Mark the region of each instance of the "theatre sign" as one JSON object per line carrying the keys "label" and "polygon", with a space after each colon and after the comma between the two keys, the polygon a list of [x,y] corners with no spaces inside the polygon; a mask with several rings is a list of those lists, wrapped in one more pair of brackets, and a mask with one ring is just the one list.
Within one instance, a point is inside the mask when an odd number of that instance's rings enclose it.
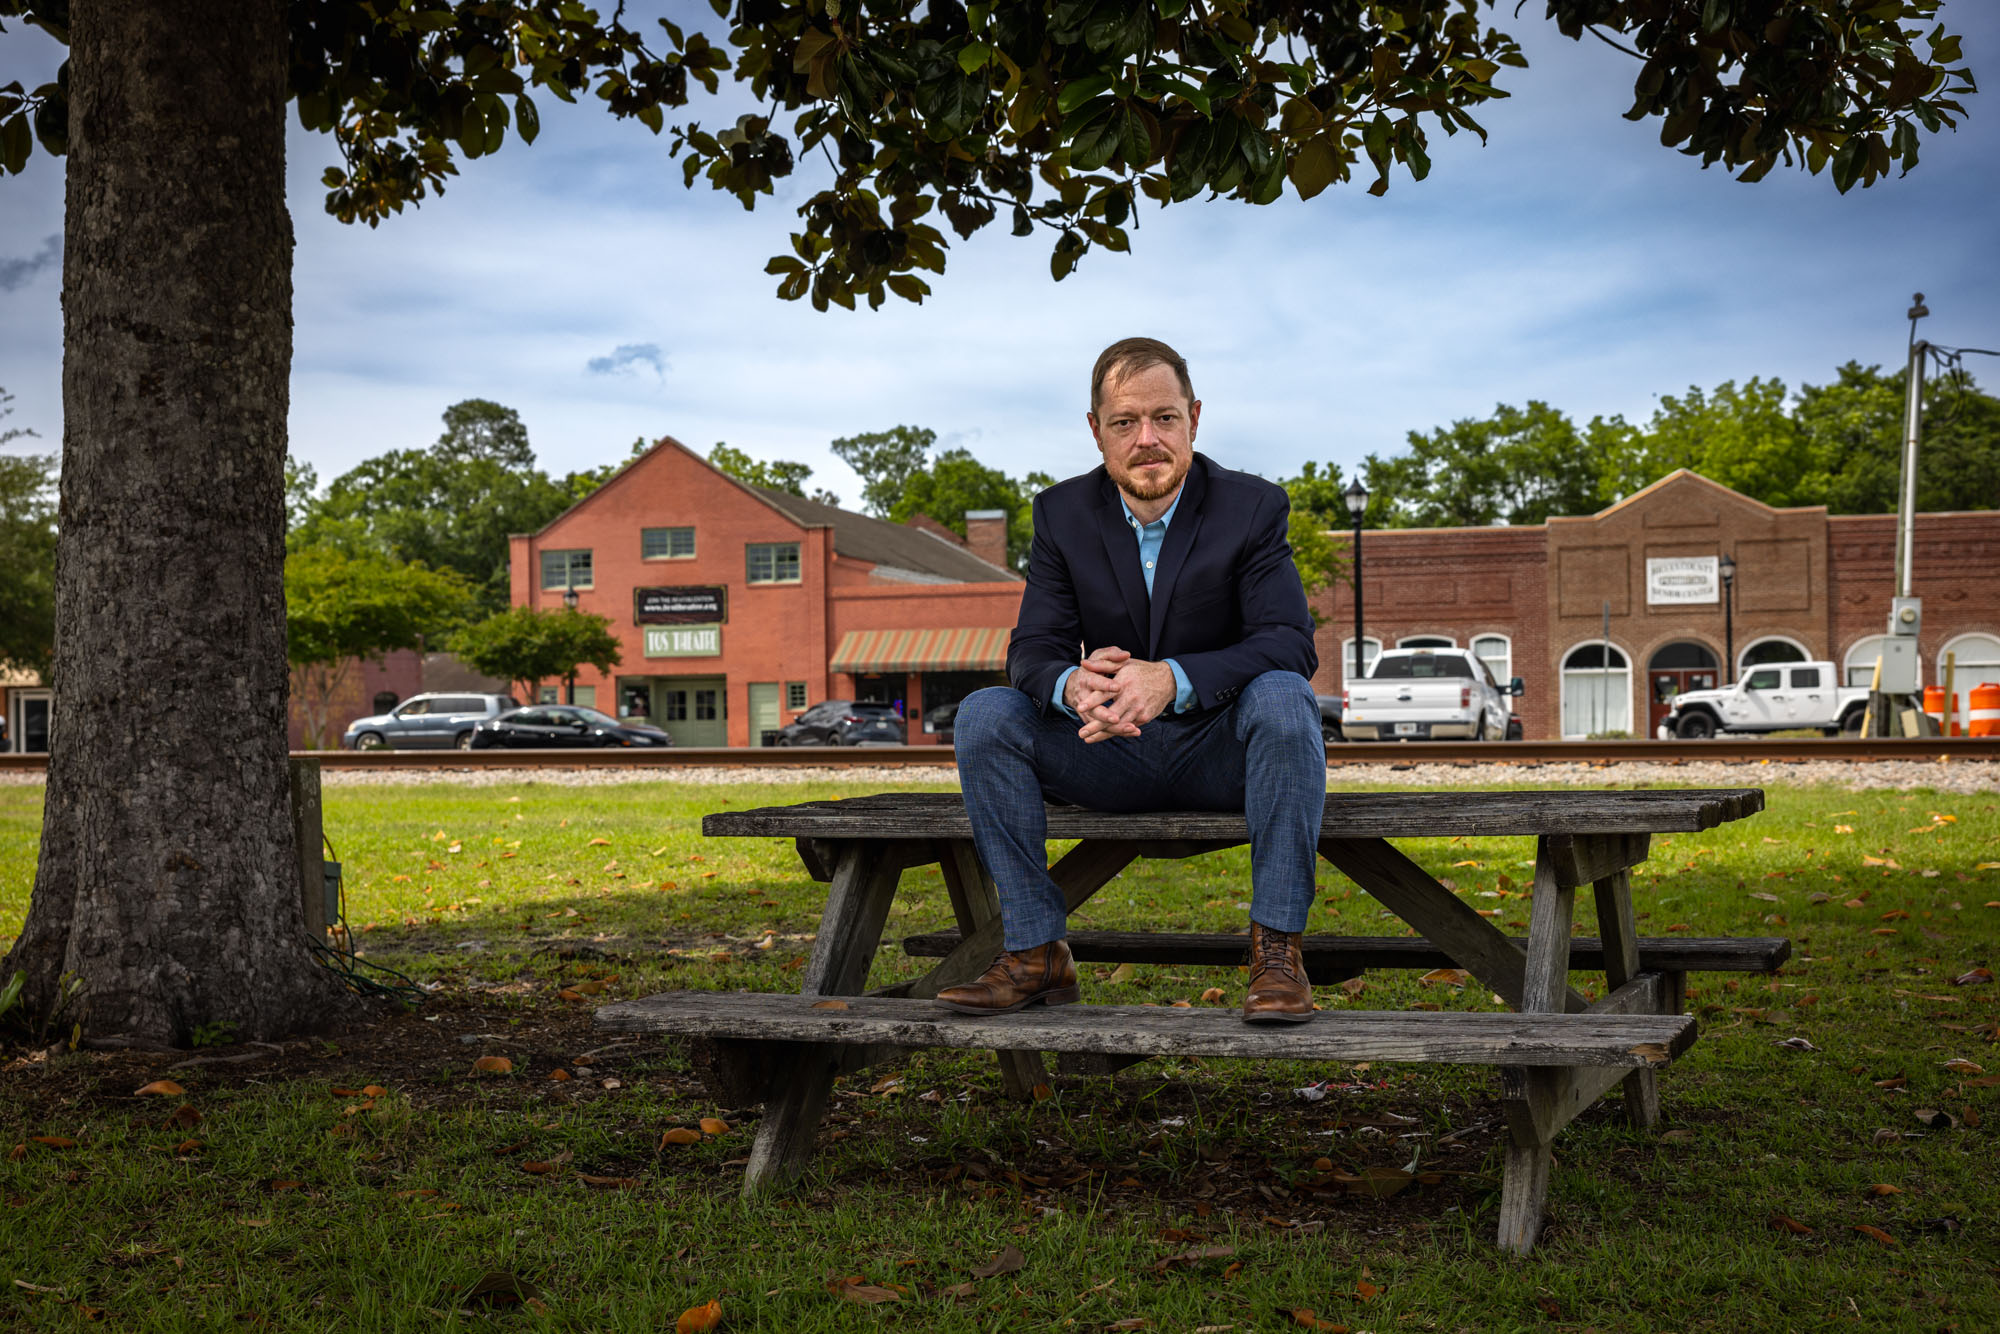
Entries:
{"label": "theatre sign", "polygon": [[1647,605],[1716,604],[1721,600],[1717,556],[1647,558]]}

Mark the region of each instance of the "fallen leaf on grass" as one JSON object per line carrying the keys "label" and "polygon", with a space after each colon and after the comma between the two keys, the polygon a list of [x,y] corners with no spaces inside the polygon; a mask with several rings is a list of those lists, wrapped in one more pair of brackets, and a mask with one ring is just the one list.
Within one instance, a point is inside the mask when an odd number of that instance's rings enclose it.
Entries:
{"label": "fallen leaf on grass", "polygon": [[181,1085],[169,1079],[159,1079],[146,1084],[135,1090],[134,1096],[154,1095],[181,1096],[186,1092]]}
{"label": "fallen leaf on grass", "polygon": [[1469,980],[1470,974],[1462,969],[1441,967],[1430,971],[1420,976],[1417,980],[1420,985],[1442,984],[1457,987],[1462,986]]}
{"label": "fallen leaf on grass", "polygon": [[61,1286],[51,1286],[41,1285],[18,1279],[12,1280],[16,1287],[32,1292],[42,1294],[50,1294],[62,1292]]}
{"label": "fallen leaf on grass", "polygon": [[970,1271],[976,1279],[985,1279],[1016,1272],[1025,1267],[1026,1261],[1024,1254],[1012,1244],[1006,1244],[993,1259],[984,1264],[974,1268]]}
{"label": "fallen leaf on grass", "polygon": [[1147,1317],[1128,1317],[1106,1324],[1104,1328],[1111,1331],[1128,1331],[1145,1329],[1150,1327],[1151,1323]]}
{"label": "fallen leaf on grass", "polygon": [[729,1123],[719,1118],[708,1117],[700,1120],[699,1125],[701,1132],[705,1135],[713,1137],[723,1136],[731,1132],[733,1128]]}
{"label": "fallen leaf on grass", "polygon": [[683,1127],[675,1127],[664,1132],[660,1140],[661,1147],[693,1144],[700,1141],[701,1135],[699,1131]]}
{"label": "fallen leaf on grass", "polygon": [[1117,984],[1127,982],[1131,980],[1135,974],[1135,967],[1130,963],[1120,963],[1105,980],[1109,984]]}
{"label": "fallen leaf on grass", "polygon": [[977,1284],[969,1281],[945,1286],[937,1289],[935,1295],[957,1299],[966,1299],[976,1296],[978,1291]]}
{"label": "fallen leaf on grass", "polygon": [[1203,991],[1200,999],[1205,1004],[1215,1004],[1224,1002],[1226,998],[1226,993],[1222,987],[1210,987]]}
{"label": "fallen leaf on grass", "polygon": [[901,1294],[893,1289],[850,1279],[827,1283],[827,1290],[846,1300],[862,1304],[878,1304],[901,1300]]}
{"label": "fallen leaf on grass", "polygon": [[579,1173],[577,1179],[587,1185],[595,1188],[623,1190],[636,1188],[639,1179],[631,1177],[610,1177]]}
{"label": "fallen leaf on grass", "polygon": [[721,1319],[721,1306],[718,1298],[701,1305],[690,1308],[682,1313],[676,1322],[675,1334],[707,1334],[717,1328]]}
{"label": "fallen leaf on grass", "polygon": [[1868,1224],[1857,1224],[1852,1226],[1854,1230],[1868,1237],[1882,1245],[1890,1247],[1898,1247],[1901,1243],[1890,1234],[1878,1227]]}
{"label": "fallen leaf on grass", "polygon": [[30,1141],[55,1149],[67,1149],[76,1147],[78,1142],[71,1138],[59,1136],[32,1136]]}
{"label": "fallen leaf on grass", "polygon": [[201,1122],[201,1113],[190,1104],[182,1104],[162,1122],[163,1129],[180,1126],[191,1128]]}
{"label": "fallen leaf on grass", "polygon": [[1946,1130],[1954,1128],[1958,1122],[1949,1112],[1933,1109],[1919,1109],[1913,1113],[1915,1118],[1928,1129],[1937,1130]]}
{"label": "fallen leaf on grass", "polygon": [[1311,1330],[1322,1331],[1326,1334],[1348,1334],[1349,1326],[1319,1318],[1312,1308],[1293,1308],[1289,1313],[1293,1321],[1298,1325]]}
{"label": "fallen leaf on grass", "polygon": [[1173,1254],[1156,1261],[1153,1266],[1155,1272],[1163,1273],[1177,1265],[1198,1263],[1205,1260],[1227,1258],[1235,1255],[1235,1247],[1226,1245],[1210,1245],[1190,1248]]}
{"label": "fallen leaf on grass", "polygon": [[473,1069],[478,1072],[505,1074],[513,1072],[512,1060],[504,1056],[482,1056],[473,1062]]}
{"label": "fallen leaf on grass", "polygon": [[1961,1058],[1954,1058],[1943,1063],[1943,1068],[1959,1074],[1970,1075],[1978,1075],[1983,1073],[1983,1067],[1975,1062]]}
{"label": "fallen leaf on grass", "polygon": [[1877,1183],[1868,1187],[1868,1194],[1879,1197],[1903,1193],[1903,1188],[1887,1183]]}
{"label": "fallen leaf on grass", "polygon": [[573,1076],[568,1071],[562,1068],[557,1068],[550,1073],[547,1078],[552,1081],[560,1082],[572,1080]]}
{"label": "fallen leaf on grass", "polygon": [[184,1157],[199,1152],[203,1146],[203,1141],[191,1138],[182,1141],[175,1146],[174,1153],[178,1156]]}
{"label": "fallen leaf on grass", "polygon": [[1806,1235],[1814,1233],[1815,1229],[1781,1213],[1773,1215],[1769,1222],[1771,1229],[1795,1234]]}
{"label": "fallen leaf on grass", "polygon": [[1345,980],[1338,984],[1341,991],[1351,998],[1360,996],[1365,989],[1366,984],[1364,978],[1354,977]]}
{"label": "fallen leaf on grass", "polygon": [[1389,1167],[1368,1167],[1357,1175],[1335,1170],[1331,1180],[1346,1189],[1348,1193],[1382,1199],[1390,1198],[1408,1186],[1413,1180],[1412,1174],[1402,1169]]}
{"label": "fallen leaf on grass", "polygon": [[414,1188],[395,1192],[393,1197],[398,1199],[419,1198],[427,1198],[436,1196],[439,1192],[434,1188]]}
{"label": "fallen leaf on grass", "polygon": [[1987,967],[1977,967],[1954,978],[1954,984],[1960,986],[1990,984],[1993,980],[1993,973]]}

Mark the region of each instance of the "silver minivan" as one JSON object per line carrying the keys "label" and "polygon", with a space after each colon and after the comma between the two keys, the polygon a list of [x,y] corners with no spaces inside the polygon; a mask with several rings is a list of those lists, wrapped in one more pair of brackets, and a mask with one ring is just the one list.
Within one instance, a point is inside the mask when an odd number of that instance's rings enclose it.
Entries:
{"label": "silver minivan", "polygon": [[343,747],[358,750],[435,748],[471,749],[473,732],[478,724],[520,706],[511,696],[486,694],[419,694],[400,704],[388,713],[358,719],[348,726],[343,736]]}

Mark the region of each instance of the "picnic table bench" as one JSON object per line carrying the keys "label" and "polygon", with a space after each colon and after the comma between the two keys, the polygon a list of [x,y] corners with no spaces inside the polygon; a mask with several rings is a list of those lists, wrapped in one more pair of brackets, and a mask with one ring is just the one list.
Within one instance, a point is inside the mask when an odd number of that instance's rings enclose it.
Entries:
{"label": "picnic table bench", "polygon": [[[941,988],[978,976],[1002,944],[997,893],[976,855],[958,794],[887,794],[706,815],[705,836],[791,837],[809,874],[828,885],[825,912],[797,994],[676,991],[604,1006],[595,1018],[604,1029],[688,1037],[711,1088],[730,1105],[766,1104],[743,1183],[746,1195],[790,1181],[805,1168],[836,1077],[926,1047],[995,1049],[1008,1090],[1022,1096],[1047,1079],[1042,1053],[1098,1071],[1161,1055],[1497,1065],[1507,1131],[1498,1244],[1525,1253],[1540,1231],[1555,1133],[1614,1086],[1623,1084],[1631,1122],[1649,1128],[1659,1120],[1656,1072],[1694,1043],[1695,1019],[1681,1013],[1688,970],[1771,971],[1790,954],[1786,939],[1641,938],[1636,930],[1629,871],[1646,859],[1653,834],[1699,832],[1762,810],[1759,789],[1570,791],[1328,793],[1318,853],[1417,932],[1415,937],[1307,936],[1304,953],[1314,982],[1342,979],[1367,968],[1460,968],[1500,997],[1511,1013],[1330,1011],[1301,1026],[1246,1026],[1234,1010],[1081,1004],[993,1017],[947,1013],[929,1002]],[[1226,812],[1109,813],[1050,805],[1048,837],[1080,840],[1050,869],[1072,912],[1136,859],[1190,857],[1248,842],[1245,816]],[[1392,838],[1534,836],[1536,849],[1527,936],[1510,937],[1391,844]],[[905,939],[907,953],[940,960],[920,977],[862,993],[903,870],[939,864],[958,927]],[[1069,937],[1078,960],[1233,966],[1245,958],[1246,936],[1087,931]],[[1572,938],[1575,892],[1587,884],[1594,894],[1599,938]],[[1593,1003],[1569,983],[1571,970],[1603,971],[1606,993]]]}

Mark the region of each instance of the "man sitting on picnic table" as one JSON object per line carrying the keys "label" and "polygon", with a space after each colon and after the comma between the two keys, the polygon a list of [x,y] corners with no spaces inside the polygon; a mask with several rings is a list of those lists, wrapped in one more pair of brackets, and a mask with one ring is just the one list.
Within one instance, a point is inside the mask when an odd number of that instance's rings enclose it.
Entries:
{"label": "man sitting on picnic table", "polygon": [[1065,896],[1047,871],[1044,798],[1102,811],[1241,810],[1247,815],[1251,846],[1250,978],[1242,1015],[1249,1022],[1303,1022],[1314,1013],[1300,945],[1315,891],[1316,852],[1325,795],[1325,749],[1310,678],[1317,665],[1312,623],[1288,541],[1286,491],[1255,476],[1222,468],[1193,449],[1201,412],[1183,358],[1162,342],[1135,337],[1107,347],[1093,367],[1089,423],[1103,466],[1044,490],[1033,503],[1034,533],[1025,590],[1008,654],[1009,686],[980,690],[963,701],[954,725],[963,794],[978,853],[997,885],[1004,928],[1003,952],[977,981],[941,990],[936,1002],[953,1011],[992,1015],[1079,1000],[1077,973],[1067,944]]}

